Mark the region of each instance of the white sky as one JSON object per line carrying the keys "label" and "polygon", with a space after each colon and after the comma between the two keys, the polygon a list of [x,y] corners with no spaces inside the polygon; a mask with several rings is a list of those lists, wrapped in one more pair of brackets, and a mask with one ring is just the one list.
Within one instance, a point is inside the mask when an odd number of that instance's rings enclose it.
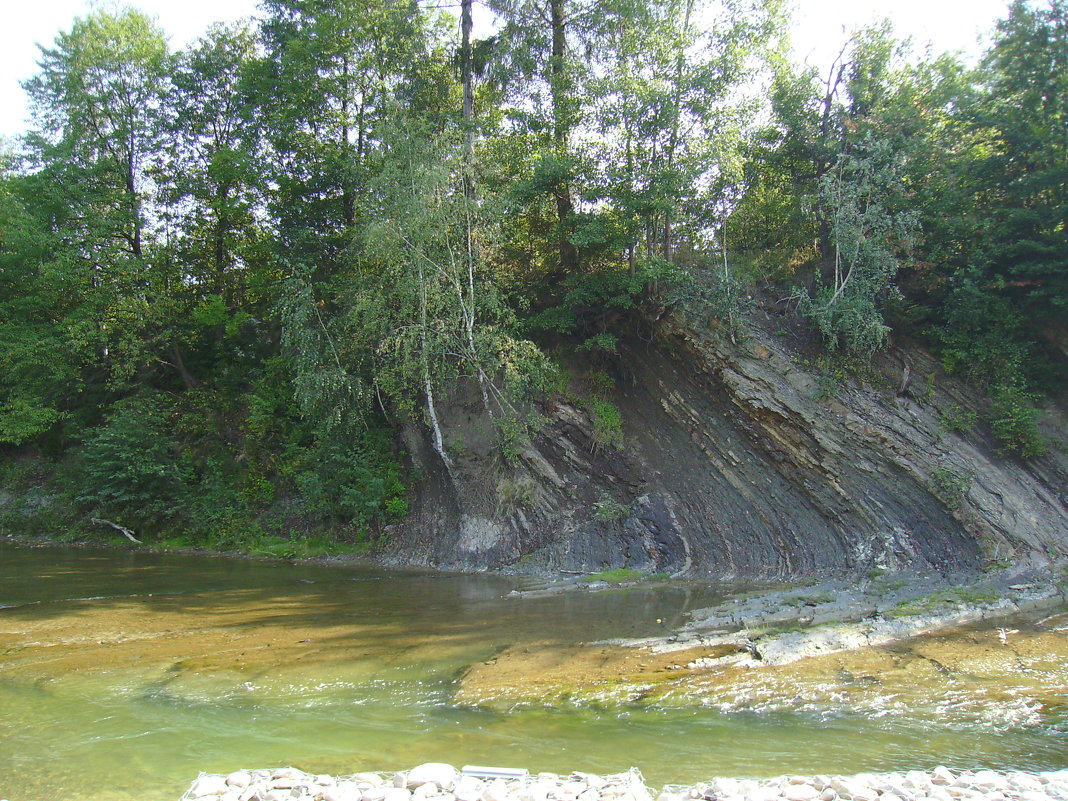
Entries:
{"label": "white sky", "polygon": [[[979,36],[989,32],[1008,7],[1008,0],[795,0],[794,48],[798,59],[823,67],[836,53],[845,36],[843,32],[885,17],[892,19],[898,36],[912,36],[921,44],[932,42],[936,51],[953,50],[977,53]],[[0,27],[0,137],[12,137],[25,130],[26,103],[20,83],[37,72],[38,43],[50,46],[59,30],[69,30],[74,17],[89,13],[94,0],[8,0]],[[256,14],[256,0],[129,0],[131,4],[156,17],[159,24],[170,35],[172,48],[180,48],[200,35],[211,22],[232,20]]]}

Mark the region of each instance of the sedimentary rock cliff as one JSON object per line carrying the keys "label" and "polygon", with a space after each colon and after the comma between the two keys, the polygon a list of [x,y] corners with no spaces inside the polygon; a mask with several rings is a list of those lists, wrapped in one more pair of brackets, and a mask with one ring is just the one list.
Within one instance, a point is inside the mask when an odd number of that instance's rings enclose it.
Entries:
{"label": "sedimentary rock cliff", "polygon": [[[600,446],[590,415],[579,400],[552,399],[543,411],[550,421],[516,461],[499,458],[477,398],[457,401],[446,415],[456,465],[450,476],[418,430],[408,431],[406,447],[425,475],[409,522],[390,531],[390,559],[412,563],[476,569],[510,567],[531,572],[594,571],[620,567],[684,575],[730,578],[795,577],[883,568],[950,572],[994,563],[1045,562],[1068,554],[1068,458],[1056,447],[1044,458],[1026,462],[997,454],[982,423],[961,435],[943,425],[947,411],[979,407],[982,402],[967,387],[942,373],[936,361],[920,351],[895,347],[876,359],[865,379],[823,376],[807,364],[769,313],[757,312],[757,324],[737,341],[675,323],[658,323],[655,341],[627,341],[609,370],[615,383],[609,397],[623,417],[621,447]],[[1065,432],[1064,412],[1051,407],[1042,423],[1055,438]]]}

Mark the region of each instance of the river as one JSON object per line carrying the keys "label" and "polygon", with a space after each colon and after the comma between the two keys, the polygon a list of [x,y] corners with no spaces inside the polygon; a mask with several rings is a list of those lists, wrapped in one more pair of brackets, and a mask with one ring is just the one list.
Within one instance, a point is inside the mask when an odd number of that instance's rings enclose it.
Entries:
{"label": "river", "polygon": [[287,765],[328,773],[399,769],[430,760],[526,767],[534,770],[614,772],[637,765],[651,784],[700,780],[714,775],[765,776],[795,772],[844,773],[934,766],[1054,769],[1068,766],[1063,706],[1029,719],[885,715],[832,702],[720,707],[689,703],[517,705],[513,708],[466,706],[454,698],[465,668],[526,644],[569,646],[598,638],[651,636],[682,622],[688,612],[744,588],[686,584],[612,592],[576,591],[545,597],[508,597],[524,578],[407,572],[353,566],[321,566],[129,551],[26,547],[0,542],[0,797],[11,801],[176,800],[198,772]]}

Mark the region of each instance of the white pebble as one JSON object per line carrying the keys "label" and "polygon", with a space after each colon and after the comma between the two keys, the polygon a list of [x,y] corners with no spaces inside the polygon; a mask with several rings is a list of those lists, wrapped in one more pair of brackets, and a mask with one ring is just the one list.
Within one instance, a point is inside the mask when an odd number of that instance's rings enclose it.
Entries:
{"label": "white pebble", "polygon": [[816,801],[820,796],[820,792],[808,784],[792,783],[785,787],[782,796],[789,801]]}
{"label": "white pebble", "polygon": [[450,789],[456,783],[457,771],[453,766],[445,763],[425,763],[409,770],[406,781],[406,786],[410,789],[414,789],[428,783],[433,783],[440,788]]}
{"label": "white pebble", "polygon": [[362,791],[356,783],[351,781],[343,781],[332,787],[328,787],[322,791],[320,795],[321,801],[361,801],[362,797]]}
{"label": "white pebble", "polygon": [[200,798],[214,796],[220,796],[226,793],[229,788],[224,778],[216,775],[207,775],[199,778],[193,786],[190,794],[195,798]]}
{"label": "white pebble", "polygon": [[956,781],[956,777],[954,773],[944,766],[937,766],[931,773],[931,780],[933,784],[942,786],[951,785]]}

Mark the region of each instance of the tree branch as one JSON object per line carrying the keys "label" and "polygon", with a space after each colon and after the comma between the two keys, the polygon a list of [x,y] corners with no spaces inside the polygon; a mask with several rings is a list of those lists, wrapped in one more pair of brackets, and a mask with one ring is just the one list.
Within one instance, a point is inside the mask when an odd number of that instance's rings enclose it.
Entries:
{"label": "tree branch", "polygon": [[134,537],[132,530],[105,519],[90,517],[89,519],[92,524],[100,524],[109,526],[122,533],[127,539],[136,544],[142,544],[142,542]]}

